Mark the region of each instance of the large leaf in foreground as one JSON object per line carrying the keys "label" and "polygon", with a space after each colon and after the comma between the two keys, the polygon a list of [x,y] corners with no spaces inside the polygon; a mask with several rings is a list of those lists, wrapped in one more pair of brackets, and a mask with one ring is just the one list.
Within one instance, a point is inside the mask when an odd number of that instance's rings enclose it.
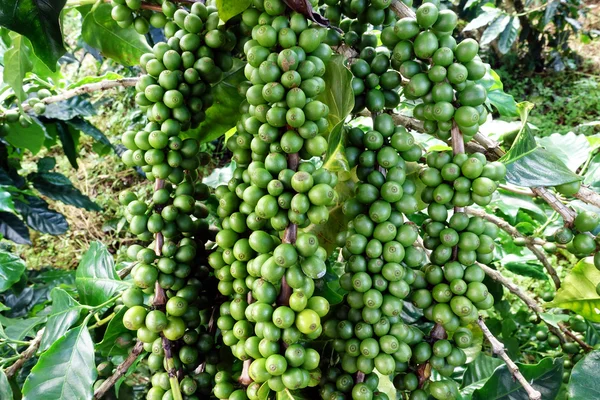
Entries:
{"label": "large leaf in foreground", "polygon": [[95,306],[102,304],[108,300],[119,290],[123,288],[126,284],[120,280],[116,272],[113,257],[105,246],[98,242],[93,242],[87,252],[83,256],[76,271],[76,286],[83,304]]}
{"label": "large leaf in foreground", "polygon": [[482,387],[492,375],[497,368],[503,365],[503,361],[497,358],[492,357],[480,352],[479,356],[468,365],[464,374],[461,392],[464,395],[472,394],[472,392]]}
{"label": "large leaf in foreground", "polygon": [[94,359],[94,345],[86,325],[82,325],[70,331],[53,344],[46,352],[42,354],[25,382],[23,389],[23,400],[38,400],[43,398],[57,400],[69,400],[73,399],[84,400],[93,398],[93,385],[97,375]]}
{"label": "large leaf in foreground", "polygon": [[545,304],[548,307],[557,307],[571,310],[582,316],[592,322],[600,322],[600,297],[596,291],[596,287],[600,282],[600,272],[595,267],[591,258],[584,258],[578,262],[576,266],[572,269],[563,281],[561,287],[557,292],[553,302]]}
{"label": "large leaf in foreground", "polygon": [[6,291],[8,289],[15,283],[19,281],[26,267],[25,262],[16,255],[4,250],[0,250],[0,292]]}
{"label": "large leaf in foreground", "polygon": [[26,36],[31,42],[36,55],[53,71],[55,71],[58,59],[66,52],[63,43],[59,20],[61,12],[66,3],[66,0],[2,0],[0,3],[0,25]]}
{"label": "large leaf in foreground", "polygon": [[59,338],[63,336],[68,330],[79,318],[80,313],[82,306],[65,291],[59,287],[55,287],[51,292],[52,306],[44,332],[39,350],[44,351]]}
{"label": "large leaf in foreground", "polygon": [[600,351],[596,350],[588,354],[576,364],[572,371],[568,386],[568,390],[569,398],[574,399],[600,399],[600,386],[598,383],[598,372],[600,369]]}

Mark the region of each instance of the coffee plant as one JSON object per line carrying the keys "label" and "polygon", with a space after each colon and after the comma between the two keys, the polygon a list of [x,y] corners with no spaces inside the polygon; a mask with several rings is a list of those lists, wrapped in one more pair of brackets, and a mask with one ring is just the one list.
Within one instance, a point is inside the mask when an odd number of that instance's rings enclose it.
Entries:
{"label": "coffee plant", "polygon": [[[503,92],[498,75],[479,57],[479,42],[457,35],[458,15],[435,0],[413,7],[409,0],[265,0],[68,2],[57,0],[44,4],[12,0],[0,5],[4,83],[0,100],[0,231],[3,239],[0,256],[0,399],[174,399],[289,400],[310,398],[327,400],[592,399],[598,396],[595,372],[600,366],[600,276],[597,138],[564,136],[538,144],[526,119],[532,103],[517,103]],[[29,271],[7,243],[30,243],[27,228],[58,235],[68,230],[64,216],[50,209],[42,196],[92,210],[100,209],[56,171],[53,157],[36,158],[37,171],[25,175],[25,156],[60,143],[72,166],[76,169],[80,130],[104,146],[103,156],[115,149],[126,168],[134,169],[147,181],[147,191],[123,189],[118,198],[128,236],[117,248],[117,262],[106,246],[93,241],[74,272]],[[128,77],[109,75],[68,83],[54,70],[65,52],[59,20],[61,9],[77,6],[83,18],[81,37],[89,48],[130,68]],[[88,119],[89,94],[129,86],[137,115],[115,146]],[[493,140],[494,117],[521,116],[519,133],[511,145]],[[203,171],[212,158],[205,145],[224,136],[230,165],[206,177]]]}

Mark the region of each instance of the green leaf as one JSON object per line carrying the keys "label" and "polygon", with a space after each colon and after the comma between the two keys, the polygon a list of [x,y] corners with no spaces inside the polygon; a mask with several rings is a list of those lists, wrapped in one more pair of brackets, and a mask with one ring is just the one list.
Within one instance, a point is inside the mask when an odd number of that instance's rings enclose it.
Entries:
{"label": "green leaf", "polygon": [[115,384],[115,393],[118,397],[120,387],[125,380],[137,370],[140,363],[148,354],[147,352],[144,352],[139,355],[129,367],[123,376],[120,377]]}
{"label": "green leaf", "polygon": [[257,393],[258,400],[268,400],[271,390],[268,384],[268,382],[266,382],[262,384]]}
{"label": "green leaf", "polygon": [[105,135],[105,134],[89,122],[81,117],[76,117],[66,121],[67,124],[76,129],[91,137],[96,141],[107,147],[107,148],[114,149],[114,148],[109,139]]}
{"label": "green leaf", "polygon": [[276,392],[276,400],[307,400],[308,398],[298,393],[299,392],[292,391],[287,388],[280,392]]}
{"label": "green leaf", "polygon": [[541,28],[543,29],[554,17],[559,6],[561,2],[558,0],[552,0],[547,3],[547,4],[542,22]]}
{"label": "green leaf", "polygon": [[504,30],[501,34],[498,43],[498,48],[501,53],[504,54],[508,53],[517,38],[520,27],[519,17],[513,16]]}
{"label": "green leaf", "polygon": [[[541,394],[541,399],[555,399],[560,389],[562,383],[563,365],[563,358],[551,358],[547,357],[537,364],[516,364],[527,381],[530,382],[534,389],[538,390]],[[519,382],[515,380],[512,374],[504,364],[496,369],[490,378],[481,388],[474,391],[472,398],[474,400],[529,400],[528,395]]]}
{"label": "green leaf", "polygon": [[[3,77],[4,81],[11,86],[16,96],[21,102],[25,100],[27,96],[23,89],[23,81],[27,73],[33,70],[33,66],[30,55],[30,51],[19,34],[19,36],[12,40],[12,45],[4,54],[4,62]],[[0,13],[3,11],[0,9]],[[2,17],[1,13],[0,18]]]}
{"label": "green leaf", "polygon": [[0,212],[15,212],[15,209],[14,204],[11,193],[7,191],[2,187],[0,185]]}
{"label": "green leaf", "polygon": [[217,168],[213,170],[209,176],[205,177],[202,181],[203,183],[212,188],[215,188],[223,184],[227,184],[232,177],[233,177],[233,173],[236,168],[236,164],[233,160],[232,162],[225,166],[221,168]]}
{"label": "green leaf", "polygon": [[496,107],[501,116],[510,117],[516,117],[520,115],[517,109],[517,104],[512,96],[504,92],[502,82],[500,77],[487,63],[486,65],[487,72],[485,76],[477,82],[481,84],[487,89],[489,103],[495,107]]}
{"label": "green leaf", "polygon": [[506,181],[516,185],[528,187],[547,186],[554,186],[582,179],[570,170],[567,167],[560,159],[548,151],[538,146],[536,140],[531,131],[527,123],[529,112],[533,107],[533,103],[519,103],[522,127],[509,151],[500,159],[507,167]]}
{"label": "green leaf", "polygon": [[68,224],[64,215],[49,209],[48,203],[37,197],[27,195],[23,197],[25,201],[15,200],[15,205],[18,211],[24,218],[29,227],[40,232],[55,235],[60,235],[65,233],[68,229]]}
{"label": "green leaf", "polygon": [[493,41],[504,31],[508,24],[511,18],[505,14],[496,18],[486,29],[483,33],[480,40],[480,45],[485,46]]}
{"label": "green leaf", "polygon": [[598,384],[598,372],[600,369],[600,351],[596,350],[588,354],[576,364],[572,370],[568,385],[568,395],[570,399],[596,399],[600,398],[600,387]]}
{"label": "green leaf", "polygon": [[594,155],[591,160],[588,168],[584,176],[584,183],[593,187],[598,188],[600,187],[600,152],[599,154]]}
{"label": "green leaf", "polygon": [[14,123],[6,123],[5,126],[8,133],[4,139],[14,147],[26,149],[30,150],[34,155],[38,153],[44,144],[45,136],[44,129],[36,119],[34,119],[32,124],[26,128],[22,127],[18,122]]}
{"label": "green leaf", "polygon": [[353,76],[350,70],[346,67],[344,57],[340,55],[334,55],[327,64],[325,73],[323,77],[327,89],[315,99],[325,103],[329,108],[329,113],[327,117],[329,124],[327,136],[336,129],[338,124],[343,124],[347,117],[354,107],[354,97],[351,84]]}
{"label": "green leaf", "polygon": [[94,242],[90,245],[90,249],[83,255],[76,272],[76,286],[82,303],[87,305],[96,306],[105,302],[111,298],[115,293],[127,286],[119,278],[115,270],[113,257],[105,246],[98,242]]}
{"label": "green leaf", "polygon": [[340,276],[344,273],[344,264],[336,262],[332,263],[328,261],[325,275],[321,278],[315,281],[315,295],[323,297],[327,299],[330,305],[340,304],[343,300],[344,296],[347,292],[341,288],[339,281]]}
{"label": "green leaf", "polygon": [[571,171],[576,172],[578,168],[584,164],[592,150],[592,147],[587,139],[585,135],[577,135],[571,131],[566,134],[561,134],[557,133],[537,139],[538,143],[543,147],[561,160]]}
{"label": "green leaf", "polygon": [[5,335],[9,338],[15,340],[23,340],[27,337],[34,336],[33,332],[32,332],[35,327],[45,322],[47,317],[34,317],[25,319],[21,319],[15,318],[14,319],[3,317],[5,316],[0,315],[0,323],[4,326],[5,330]]}
{"label": "green leaf", "polygon": [[539,313],[538,315],[539,315],[542,320],[548,324],[557,328],[559,327],[559,323],[568,321],[570,317],[568,315],[564,314]]}
{"label": "green leaf", "polygon": [[50,293],[52,302],[52,306],[44,332],[40,346],[40,350],[43,352],[53,343],[61,337],[76,323],[79,318],[80,313],[82,309],[81,305],[64,290],[56,286]]}
{"label": "green leaf", "polygon": [[103,75],[99,76],[87,76],[74,83],[71,84],[66,88],[67,90],[76,88],[84,85],[101,82],[109,80],[115,80],[122,79],[123,76],[114,72],[107,72]]}
{"label": "green leaf", "polygon": [[138,33],[132,25],[127,28],[122,28],[111,18],[112,4],[102,3],[84,17],[82,28],[82,39],[89,45],[99,50],[104,56],[112,59],[124,65],[129,66],[137,65],[142,54],[152,51],[144,37]]}
{"label": "green leaf", "polygon": [[73,399],[84,400],[93,398],[93,385],[97,375],[94,356],[94,346],[86,325],[82,325],[71,330],[57,341],[44,353],[40,357],[24,384],[23,389],[23,400],[37,400],[43,398],[59,400],[68,400]]}
{"label": "green leaf", "polygon": [[18,244],[31,244],[28,228],[23,221],[13,214],[4,212],[0,212],[0,237],[10,240]]}
{"label": "green leaf", "polygon": [[468,23],[463,29],[463,32],[475,30],[487,25],[491,22],[497,18],[501,11],[496,8],[483,6],[485,7],[482,7],[483,13],[479,15]]}
{"label": "green leaf", "polygon": [[479,356],[468,365],[463,376],[461,394],[466,395],[470,395],[477,389],[481,388],[487,381],[498,367],[504,364],[503,361],[497,358],[491,357],[481,352]]}
{"label": "green leaf", "polygon": [[0,369],[0,399],[11,400],[13,399],[13,394],[12,389],[7,377],[2,369]]}
{"label": "green leaf", "polygon": [[545,304],[547,308],[557,307],[565,309],[571,310],[592,322],[600,322],[600,297],[596,292],[596,287],[600,282],[600,271],[594,267],[592,258],[584,258],[578,262],[575,266],[563,280],[561,287],[557,292],[553,301]]}
{"label": "green leaf", "polygon": [[124,333],[129,331],[123,324],[123,316],[127,310],[123,307],[110,321],[104,334],[103,340],[96,345],[96,349],[103,357],[116,356],[127,356],[128,352],[127,348],[121,349],[116,343],[119,336]]}
{"label": "green leaf", "polygon": [[238,15],[247,9],[251,5],[251,0],[237,0],[233,1],[229,0],[216,0],[216,4],[218,12],[219,18],[225,22],[234,17]]}
{"label": "green leaf", "polygon": [[66,100],[48,104],[44,113],[44,117],[51,119],[56,119],[64,121],[67,121],[80,116],[88,117],[95,115],[96,112],[91,102],[85,96],[75,96]]}
{"label": "green leaf", "polygon": [[345,152],[345,142],[346,130],[343,123],[339,123],[328,136],[328,148],[324,160],[323,168],[324,168],[332,172],[343,171],[347,171],[350,169]]}
{"label": "green leaf", "polygon": [[59,20],[61,11],[65,5],[66,0],[3,0],[0,4],[0,25],[4,26],[27,37],[31,42],[36,55],[53,71],[55,71],[58,59],[66,52],[63,43]]}
{"label": "green leaf", "polygon": [[467,363],[469,363],[476,359],[481,353],[483,346],[483,332],[477,324],[471,324],[466,327],[472,332],[473,339],[471,345],[463,350],[467,357]]}
{"label": "green leaf", "polygon": [[10,308],[6,306],[1,302],[0,303],[0,312],[2,311],[6,311],[10,310]]}
{"label": "green leaf", "polygon": [[513,222],[516,222],[516,218],[519,210],[527,210],[536,215],[539,219],[543,221],[547,220],[547,216],[542,208],[534,202],[532,197],[524,195],[517,194],[500,188],[490,203],[491,206],[500,211],[505,215],[513,219]]}
{"label": "green leaf", "polygon": [[237,87],[246,80],[244,73],[244,64],[238,60],[234,62],[232,70],[227,73],[221,82],[212,87],[212,92],[214,100],[213,105],[206,110],[206,119],[196,128],[184,132],[182,137],[190,137],[198,139],[203,143],[210,142],[222,136],[235,127],[241,115],[239,108],[240,103],[246,99],[240,94]]}
{"label": "green leaf", "polygon": [[4,250],[0,250],[0,292],[3,292],[7,290],[15,283],[19,281],[26,268],[24,261],[16,255],[8,252]]}
{"label": "green leaf", "polygon": [[544,280],[548,280],[548,278],[544,271],[543,266],[539,263],[534,261],[532,262],[509,262],[502,264],[506,269],[518,275],[529,277],[536,279]]}
{"label": "green leaf", "polygon": [[56,125],[58,136],[62,144],[63,150],[72,167],[78,170],[77,158],[78,154],[79,131],[72,129],[64,122],[60,120],[56,122]]}
{"label": "green leaf", "polygon": [[40,172],[30,175],[29,179],[37,190],[44,195],[54,200],[60,201],[66,204],[71,205],[91,211],[100,211],[101,209],[97,204],[91,201],[89,197],[84,195],[76,188],[75,188],[67,177],[59,173],[49,172]]}

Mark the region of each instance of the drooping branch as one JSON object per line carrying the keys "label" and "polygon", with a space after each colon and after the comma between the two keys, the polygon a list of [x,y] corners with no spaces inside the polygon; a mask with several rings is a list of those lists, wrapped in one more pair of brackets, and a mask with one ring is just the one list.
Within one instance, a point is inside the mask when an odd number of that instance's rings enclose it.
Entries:
{"label": "drooping branch", "polygon": [[24,352],[20,354],[20,358],[13,364],[4,371],[8,379],[12,378],[19,370],[23,366],[26,361],[35,355],[40,346],[44,331],[44,329],[40,329],[37,333],[35,337],[31,342],[28,348]]}
{"label": "drooping branch", "polygon": [[535,242],[529,240],[526,236],[522,234],[514,227],[502,218],[489,214],[482,210],[469,207],[466,211],[472,215],[480,217],[488,221],[493,223],[513,237],[516,238],[521,238],[526,241],[525,245],[536,257],[540,261],[551,277],[557,289],[561,287],[561,282],[556,271],[542,250],[536,247]]}
{"label": "drooping branch", "polygon": [[477,322],[486,338],[491,344],[493,353],[499,356],[506,364],[513,377],[521,384],[528,394],[530,400],[541,400],[541,393],[533,388],[529,382],[524,377],[514,362],[508,356],[504,349],[504,345],[494,336],[486,325],[481,317],[480,317]]}
{"label": "drooping branch", "polygon": [[113,375],[106,379],[98,389],[94,393],[94,398],[99,399],[103,397],[108,391],[111,387],[115,385],[118,380],[126,373],[130,366],[134,363],[138,356],[142,353],[143,349],[143,343],[140,341],[138,341],[128,356],[116,369]]}

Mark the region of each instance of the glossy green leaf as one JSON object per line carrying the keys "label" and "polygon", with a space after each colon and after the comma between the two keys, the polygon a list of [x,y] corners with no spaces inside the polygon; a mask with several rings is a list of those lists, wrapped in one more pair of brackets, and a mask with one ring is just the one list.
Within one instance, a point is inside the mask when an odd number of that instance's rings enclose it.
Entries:
{"label": "glossy green leaf", "polygon": [[543,221],[547,220],[547,215],[539,205],[535,203],[532,197],[523,195],[520,195],[500,188],[489,205],[501,211],[505,215],[513,219],[513,222],[516,222],[515,218],[517,217],[519,210],[526,210],[530,211],[536,215],[536,217]]}
{"label": "glossy green leaf", "polygon": [[103,82],[109,80],[115,80],[122,79],[123,76],[114,72],[107,72],[100,76],[87,76],[74,83],[70,84],[66,89],[73,89],[85,85],[95,83]]}
{"label": "glossy green leaf", "polygon": [[0,399],[11,400],[13,399],[13,392],[10,384],[6,375],[2,369],[0,369]]}
{"label": "glossy green leaf", "polygon": [[598,383],[598,372],[600,369],[600,351],[596,350],[588,354],[576,364],[572,370],[568,385],[568,394],[570,399],[600,399],[600,386]]}
{"label": "glossy green leaf", "polygon": [[40,193],[54,200],[60,201],[66,204],[71,205],[91,211],[99,211],[102,209],[88,197],[81,193],[78,189],[74,187],[69,179],[65,176],[59,173],[49,172],[38,172],[38,173],[30,175],[29,179]]}
{"label": "glossy green leaf", "polygon": [[24,261],[20,257],[5,250],[0,249],[0,292],[6,291],[15,283],[19,281],[26,268]]}
{"label": "glossy green leaf", "polygon": [[548,186],[554,186],[565,183],[571,182],[582,179],[570,170],[560,159],[545,149],[539,147],[527,123],[528,114],[534,105],[530,103],[519,103],[521,116],[522,127],[511,148],[500,160],[506,165],[507,171],[506,180],[510,183],[521,186],[529,187]]}
{"label": "glossy green leaf", "polygon": [[53,71],[55,71],[58,59],[66,52],[63,43],[59,20],[61,11],[66,4],[66,0],[3,0],[0,4],[0,25],[26,36],[31,42],[36,55]]}
{"label": "glossy green leaf", "polygon": [[461,394],[466,395],[470,395],[477,389],[481,388],[493,374],[498,367],[504,364],[502,360],[480,353],[479,356],[468,365],[464,374],[462,383]]}
{"label": "glossy green leaf", "polygon": [[236,168],[236,164],[233,160],[232,162],[225,166],[221,168],[217,168],[212,171],[210,175],[203,179],[203,183],[212,188],[215,188],[221,185],[227,184],[232,177],[234,172]]}
{"label": "glossy green leaf", "polygon": [[566,322],[570,319],[569,315],[563,314],[541,313],[539,313],[540,318],[545,322],[550,325],[555,327],[558,328],[560,322]]}
{"label": "glossy green leaf", "polygon": [[276,392],[276,400],[307,400],[308,398],[300,393],[295,391],[289,390],[287,388],[280,392]]}
{"label": "glossy green leaf", "polygon": [[268,382],[266,382],[262,384],[257,393],[258,399],[259,400],[268,400],[271,390],[268,384]]}
{"label": "glossy green leaf", "polygon": [[509,262],[502,264],[506,269],[518,275],[529,277],[536,279],[544,280],[548,280],[548,278],[544,271],[543,266],[537,262],[533,261],[531,262]]}
{"label": "glossy green leaf", "polygon": [[349,171],[349,166],[345,151],[345,142],[346,130],[341,122],[333,129],[328,138],[328,148],[324,160],[323,168],[324,168],[332,172],[343,171]]}
{"label": "glossy green leaf", "polygon": [[40,350],[43,352],[53,343],[61,337],[76,323],[79,318],[80,312],[82,309],[81,305],[64,290],[56,286],[50,293],[52,302],[52,306],[44,332],[40,346]]}
{"label": "glossy green leaf", "polygon": [[471,324],[466,327],[471,331],[473,339],[471,345],[463,350],[467,357],[467,363],[469,363],[476,359],[481,353],[483,346],[484,337],[483,336],[483,332],[479,326],[475,324]]}
{"label": "glossy green leaf", "polygon": [[0,212],[14,212],[15,208],[11,193],[4,188],[5,187],[0,186]]}
{"label": "glossy green leaf", "polygon": [[104,133],[97,128],[84,118],[78,117],[73,118],[65,122],[72,127],[93,138],[96,142],[100,143],[105,146],[112,149],[114,148],[109,140]]}
{"label": "glossy green leaf", "polygon": [[571,131],[565,134],[556,133],[549,136],[538,138],[537,140],[540,145],[557,157],[572,171],[575,172],[584,164],[592,150],[592,147],[587,139],[585,135],[577,135]]}
{"label": "glossy green leaf", "polygon": [[351,84],[353,75],[350,70],[346,67],[344,57],[340,55],[334,55],[326,66],[326,71],[323,77],[326,84],[326,90],[315,99],[325,103],[329,108],[329,113],[327,117],[329,125],[327,136],[334,130],[338,124],[343,124],[347,117],[354,107],[354,97]]}
{"label": "glossy green leaf", "polygon": [[103,56],[110,58],[124,65],[129,66],[137,65],[141,56],[145,53],[151,51],[151,49],[143,36],[138,33],[133,26],[122,28],[111,18],[112,4],[102,3],[92,11],[85,16],[82,27],[82,37],[85,42],[91,46],[99,50]]}
{"label": "glossy green leaf", "polygon": [[486,63],[487,70],[486,74],[478,83],[482,84],[487,90],[489,103],[495,107],[501,116],[508,117],[515,117],[519,116],[516,103],[513,96],[504,92],[503,85],[500,76]]}
{"label": "glossy green leaf", "polygon": [[58,136],[60,140],[65,154],[70,163],[73,168],[78,169],[78,165],[77,161],[78,155],[79,135],[79,131],[72,128],[61,120],[56,122]]}
{"label": "glossy green leaf", "polygon": [[22,127],[19,123],[6,123],[5,127],[8,133],[4,139],[10,144],[15,147],[30,150],[34,155],[38,153],[44,144],[45,136],[44,128],[34,119],[33,123],[27,128]]}
{"label": "glossy green leaf", "polygon": [[57,341],[44,353],[40,357],[37,363],[33,368],[23,387],[23,400],[36,400],[44,398],[59,400],[69,400],[73,399],[84,400],[93,398],[93,384],[97,376],[94,359],[94,346],[86,325],[82,325],[71,330]]}
{"label": "glossy green leaf", "polygon": [[506,28],[510,21],[511,17],[505,14],[499,16],[486,28],[481,37],[480,41],[480,45],[484,46],[490,43],[496,39]]}
{"label": "glossy green leaf", "polygon": [[96,349],[101,355],[106,357],[111,356],[125,356],[129,353],[127,348],[122,349],[117,345],[117,338],[122,334],[126,332],[130,332],[123,324],[123,316],[127,310],[123,307],[110,321],[107,327],[102,341],[96,345]]}
{"label": "glossy green leaf", "polygon": [[19,199],[15,200],[15,207],[22,216],[29,227],[43,233],[54,235],[60,235],[65,233],[69,227],[67,222],[65,216],[53,210],[49,209],[49,205],[43,199],[33,196],[27,195],[23,197],[23,201]]}
{"label": "glossy green leaf", "polygon": [[596,287],[600,282],[600,271],[596,269],[591,258],[584,258],[578,262],[563,280],[561,287],[557,292],[553,301],[545,304],[547,308],[556,307],[571,310],[592,322],[600,322],[600,297],[596,292]]}
{"label": "glossy green leaf", "polygon": [[64,121],[67,121],[80,116],[87,117],[95,115],[96,112],[91,102],[85,96],[75,96],[66,100],[49,104],[46,106],[46,110],[43,116],[50,119],[56,119]]}
{"label": "glossy green leaf", "polygon": [[336,262],[332,263],[328,261],[325,275],[321,278],[315,281],[315,295],[323,297],[327,299],[330,305],[335,305],[342,302],[346,291],[341,288],[339,281],[340,276],[344,273],[344,264]]}
{"label": "glossy green leaf", "polygon": [[250,5],[252,3],[251,0],[234,0],[236,1],[228,0],[216,0],[216,4],[219,14],[219,18],[225,22],[246,10]]}
{"label": "glossy green leaf", "polygon": [[226,74],[221,82],[212,87],[212,93],[214,101],[213,105],[206,111],[206,118],[198,127],[182,133],[182,137],[190,137],[198,139],[203,143],[210,142],[224,135],[233,127],[235,127],[241,115],[240,110],[240,103],[246,99],[240,94],[237,87],[246,80],[244,73],[244,64],[238,60],[234,62],[233,69]]}
{"label": "glossy green leaf", "polygon": [[[516,364],[525,378],[534,388],[540,392],[542,399],[555,399],[560,389],[562,383],[563,365],[563,358],[544,358],[544,359],[537,364]],[[496,369],[490,378],[481,388],[474,391],[472,398],[474,400],[529,400],[528,394],[519,382],[515,380],[512,374],[504,364]]]}
{"label": "glossy green leaf", "polygon": [[115,293],[127,286],[119,278],[115,270],[113,257],[105,246],[98,242],[93,242],[90,246],[89,250],[84,254],[78,266],[76,273],[76,286],[82,303],[88,305],[96,306],[105,302],[111,298]]}
{"label": "glossy green leaf", "polygon": [[31,244],[31,242],[28,229],[24,222],[18,217],[12,213],[0,212],[0,237],[10,240],[18,244]]}
{"label": "glossy green leaf", "polygon": [[600,188],[600,152],[599,154],[594,155],[590,161],[588,168],[585,174],[583,183],[591,186],[595,188]]}
{"label": "glossy green leaf", "polygon": [[33,65],[31,61],[30,50],[20,35],[12,40],[12,45],[4,54],[3,80],[11,86],[16,96],[21,102],[25,100],[27,96],[23,89],[23,81],[27,73],[33,70]]}
{"label": "glossy green leaf", "polygon": [[542,20],[541,28],[543,29],[554,17],[558,8],[559,7],[561,2],[558,0],[551,0],[547,2],[547,5],[544,11],[544,16]]}
{"label": "glossy green leaf", "polygon": [[36,335],[34,329],[35,328],[46,321],[46,317],[33,317],[25,319],[15,318],[7,318],[1,315],[0,316],[0,322],[4,327],[4,331],[6,336],[11,339],[16,340],[23,340],[28,337],[32,337]]}
{"label": "glossy green leaf", "polygon": [[500,35],[498,42],[498,48],[501,53],[504,54],[508,53],[516,40],[519,32],[520,26],[519,18],[515,16],[512,16],[503,32]]}
{"label": "glossy green leaf", "polygon": [[[475,30],[487,25],[491,22],[496,19],[501,12],[498,8],[492,7],[483,6],[482,9],[483,12],[475,18],[470,21],[463,29],[463,32]],[[466,5],[464,9],[468,8]]]}

